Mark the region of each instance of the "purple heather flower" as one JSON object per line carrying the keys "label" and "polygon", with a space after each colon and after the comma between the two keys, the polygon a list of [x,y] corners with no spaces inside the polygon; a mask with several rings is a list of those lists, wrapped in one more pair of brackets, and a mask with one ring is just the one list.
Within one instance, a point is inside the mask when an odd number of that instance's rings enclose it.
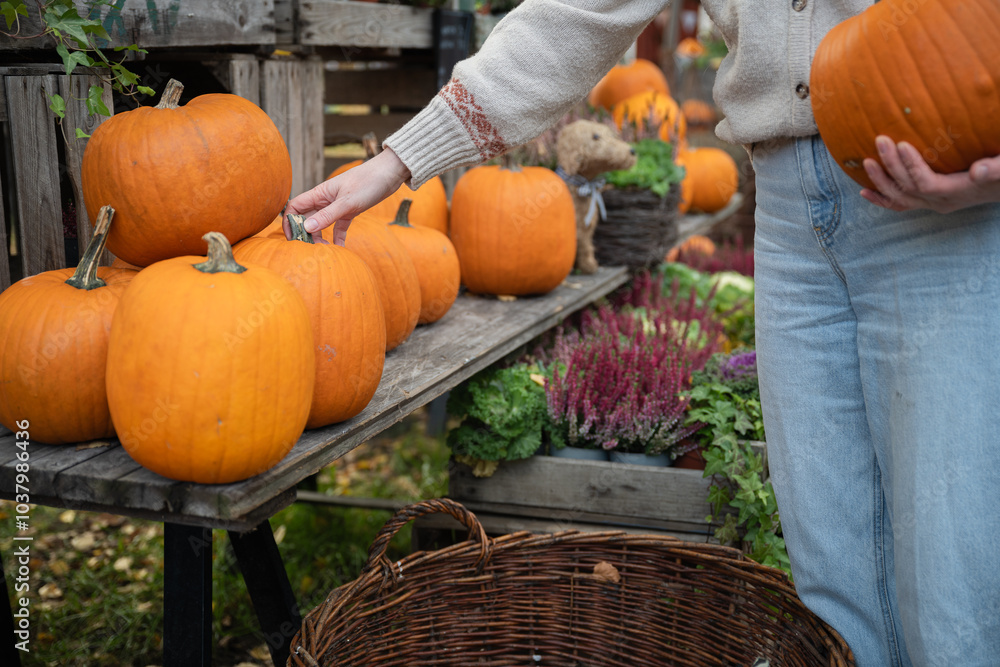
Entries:
{"label": "purple heather flower", "polygon": [[749,351],[731,355],[723,363],[720,368],[721,375],[723,379],[732,380],[754,377],[757,375],[756,357],[756,351]]}

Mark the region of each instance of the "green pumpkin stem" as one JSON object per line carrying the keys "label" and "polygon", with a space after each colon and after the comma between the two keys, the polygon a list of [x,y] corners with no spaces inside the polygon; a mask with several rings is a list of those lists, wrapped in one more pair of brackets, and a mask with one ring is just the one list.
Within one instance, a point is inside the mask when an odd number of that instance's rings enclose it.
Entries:
{"label": "green pumpkin stem", "polygon": [[226,236],[221,233],[212,231],[207,233],[202,237],[208,244],[207,261],[193,265],[199,271],[212,274],[225,272],[238,274],[247,271],[246,267],[239,265],[234,258],[231,246]]}
{"label": "green pumpkin stem", "polygon": [[159,102],[155,108],[160,109],[174,109],[178,108],[184,88],[183,84],[174,79],[170,79],[168,82]]}
{"label": "green pumpkin stem", "polygon": [[513,156],[509,153],[504,153],[501,158],[502,163],[500,168],[515,172],[520,172],[522,169],[521,165],[517,163]]}
{"label": "green pumpkin stem", "polygon": [[410,208],[412,204],[412,200],[407,198],[402,200],[397,211],[395,218],[390,224],[406,227],[411,227],[408,217]]}
{"label": "green pumpkin stem", "polygon": [[312,235],[305,231],[304,224],[306,220],[306,216],[303,215],[289,214],[288,218],[293,240],[296,240],[308,243],[314,243]]}
{"label": "green pumpkin stem", "polygon": [[361,143],[365,150],[367,159],[370,159],[380,152],[380,146],[377,140],[377,135],[373,132],[369,132],[363,135]]}
{"label": "green pumpkin stem", "polygon": [[98,261],[105,248],[109,227],[115,212],[112,207],[106,205],[100,209],[91,239],[73,275],[64,282],[78,289],[90,290],[105,286],[106,282],[97,276]]}

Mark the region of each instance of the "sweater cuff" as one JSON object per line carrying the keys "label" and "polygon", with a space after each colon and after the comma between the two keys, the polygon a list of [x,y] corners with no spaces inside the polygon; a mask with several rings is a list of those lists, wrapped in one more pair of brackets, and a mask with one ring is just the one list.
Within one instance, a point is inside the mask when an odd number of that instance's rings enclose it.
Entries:
{"label": "sweater cuff", "polygon": [[426,107],[398,131],[384,140],[383,147],[390,147],[412,174],[408,185],[415,189],[435,176],[454,168],[467,165],[478,164],[483,158],[466,129],[440,95],[436,95]]}

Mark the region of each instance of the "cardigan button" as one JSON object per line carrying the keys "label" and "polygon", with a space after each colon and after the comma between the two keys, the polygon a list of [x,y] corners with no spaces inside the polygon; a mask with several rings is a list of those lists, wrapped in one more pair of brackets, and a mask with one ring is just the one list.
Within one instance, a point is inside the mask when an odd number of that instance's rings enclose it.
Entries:
{"label": "cardigan button", "polygon": [[809,88],[805,83],[800,83],[796,86],[795,91],[796,95],[801,99],[806,99],[809,94]]}
{"label": "cardigan button", "polygon": [[807,5],[807,0],[792,0],[792,7],[794,11],[799,12],[803,11]]}

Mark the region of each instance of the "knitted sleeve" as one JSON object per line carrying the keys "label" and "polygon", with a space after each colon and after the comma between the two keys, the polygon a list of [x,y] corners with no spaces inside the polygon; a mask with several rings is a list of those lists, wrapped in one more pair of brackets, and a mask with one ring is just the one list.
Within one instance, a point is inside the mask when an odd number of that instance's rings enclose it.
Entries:
{"label": "knitted sleeve", "polygon": [[618,61],[642,30],[663,8],[669,0],[526,0],[498,24],[477,54],[455,65],[452,78],[420,113],[385,141],[411,171],[411,187],[417,187],[434,176],[452,168],[480,163],[538,136],[587,95],[595,83]]}

